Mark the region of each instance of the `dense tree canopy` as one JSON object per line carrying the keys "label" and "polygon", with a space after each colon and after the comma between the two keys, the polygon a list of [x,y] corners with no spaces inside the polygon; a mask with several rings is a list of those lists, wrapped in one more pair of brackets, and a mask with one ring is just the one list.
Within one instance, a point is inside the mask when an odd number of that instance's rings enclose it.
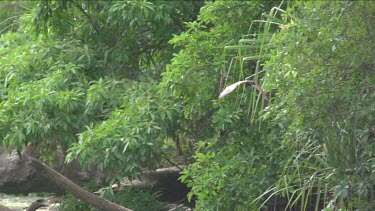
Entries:
{"label": "dense tree canopy", "polygon": [[[0,66],[0,143],[10,149],[32,145],[40,147],[45,160],[53,159],[51,151],[62,145],[67,154],[66,162],[78,159],[84,168],[95,167],[108,173],[110,184],[124,177],[134,178],[141,170],[180,163],[189,165],[180,178],[192,189],[188,197],[196,199],[196,210],[256,210],[272,206],[278,209],[317,210],[363,210],[375,208],[374,174],[375,112],[375,30],[372,26],[375,19],[375,3],[368,1],[311,1],[301,2],[253,1],[90,1],[81,0],[50,1],[45,0],[33,2],[1,2],[0,7],[14,9],[1,11]],[[219,94],[225,87],[248,77],[268,94],[269,104],[259,91],[249,86],[242,86],[223,98],[218,100]]]}

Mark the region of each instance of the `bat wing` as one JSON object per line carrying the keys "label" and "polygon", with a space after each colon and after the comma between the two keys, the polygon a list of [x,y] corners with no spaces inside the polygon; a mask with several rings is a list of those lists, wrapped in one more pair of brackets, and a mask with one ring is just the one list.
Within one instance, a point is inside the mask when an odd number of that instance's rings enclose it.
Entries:
{"label": "bat wing", "polygon": [[219,99],[222,98],[227,95],[234,91],[239,86],[243,83],[247,83],[249,81],[245,80],[244,81],[240,81],[233,84],[227,87],[220,93],[219,98]]}
{"label": "bat wing", "polygon": [[242,84],[245,83],[246,83],[257,89],[262,95],[263,97],[267,102],[269,104],[270,102],[267,96],[267,95],[260,86],[255,83],[254,81],[250,80],[244,80],[235,83],[227,87],[220,93],[219,98],[219,99],[222,98],[227,95],[231,93]]}

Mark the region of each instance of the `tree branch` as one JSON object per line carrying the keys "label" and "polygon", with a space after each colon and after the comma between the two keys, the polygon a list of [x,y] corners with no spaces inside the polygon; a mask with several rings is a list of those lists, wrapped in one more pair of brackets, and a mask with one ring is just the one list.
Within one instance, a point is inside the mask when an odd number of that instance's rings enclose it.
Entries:
{"label": "tree branch", "polygon": [[87,18],[91,23],[91,24],[97,33],[100,34],[100,31],[99,26],[97,26],[91,17],[91,16],[88,15],[81,6],[82,5],[80,5],[76,2],[72,1],[72,4],[80,10]]}
{"label": "tree branch", "polygon": [[91,205],[105,211],[132,211],[132,210],[111,202],[94,194],[89,192],[77,185],[67,178],[40,161],[25,154],[24,153],[23,157],[27,162],[31,166],[39,173],[46,177],[46,178],[60,186],[64,189],[70,192],[78,198],[85,201]]}

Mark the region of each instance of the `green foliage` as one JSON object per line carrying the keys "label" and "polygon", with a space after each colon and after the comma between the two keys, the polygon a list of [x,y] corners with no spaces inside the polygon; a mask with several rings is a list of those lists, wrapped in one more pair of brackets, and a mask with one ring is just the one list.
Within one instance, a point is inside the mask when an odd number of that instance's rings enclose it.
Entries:
{"label": "green foliage", "polygon": [[[230,104],[221,103],[220,110],[215,111],[212,120],[216,135],[197,144],[195,160],[183,174],[181,179],[193,189],[189,197],[197,196],[197,209],[260,209],[275,202],[277,206],[305,210],[328,208],[369,209],[373,206],[374,186],[372,172],[373,166],[373,157],[374,89],[372,51],[374,34],[368,26],[372,19],[373,4],[362,2],[301,2],[289,4],[287,9],[273,8],[266,18],[264,30],[258,30],[257,37],[250,39],[246,37],[239,41],[239,45],[228,45],[225,50],[237,49],[237,54],[229,65],[228,76],[235,75],[240,80],[252,73],[271,94],[272,104],[265,109],[260,123],[255,95],[248,94],[245,87],[241,94],[229,96]],[[193,92],[187,92],[191,86],[182,86],[177,82],[170,87],[197,111],[197,101],[190,100],[205,93],[206,87],[201,90],[195,87]],[[261,69],[255,65],[255,72],[247,72],[249,67],[244,61],[266,59],[266,65]],[[252,177],[250,181],[242,180],[236,156],[248,161],[249,166],[241,165],[248,173],[245,177]],[[189,43],[185,33],[173,40],[182,43]],[[268,36],[275,28],[267,23],[275,24],[281,28],[281,32]],[[183,51],[172,61],[183,61],[186,66],[191,56],[178,60]],[[188,75],[176,77],[188,81],[195,74],[191,70]],[[194,35],[210,34],[202,26]],[[248,190],[239,189],[239,193],[230,191],[243,186],[252,188]],[[236,143],[242,143],[241,148],[244,152],[236,150]],[[277,17],[275,11],[281,12],[281,18]],[[245,152],[251,152],[251,156],[247,157]],[[268,183],[259,183],[263,178]],[[186,44],[186,52],[191,48]],[[196,27],[199,23],[190,23]],[[177,87],[184,87],[180,92]],[[210,18],[215,21],[221,18]],[[201,14],[207,12],[203,8]],[[262,45],[255,46],[258,41]],[[194,51],[188,52],[194,55]],[[200,79],[205,77],[201,74]]]}
{"label": "green foliage", "polygon": [[64,199],[61,203],[59,207],[61,210],[68,211],[80,210],[85,211],[96,211],[99,209],[96,209],[90,206],[85,202],[76,198],[72,195],[71,194],[66,194],[64,197]]}
{"label": "green foliage", "polygon": [[274,171],[278,168],[277,164],[269,165],[269,160],[264,158],[261,151],[267,151],[261,146],[255,146],[256,142],[260,140],[255,137],[251,140],[247,137],[242,137],[238,135],[226,141],[230,143],[199,142],[198,146],[205,149],[200,150],[195,156],[196,161],[189,166],[188,170],[184,171],[180,179],[189,185],[193,189],[188,195],[190,199],[195,195],[198,200],[196,209],[201,210],[209,210],[213,209],[220,210],[247,210],[253,207],[252,201],[274,182],[273,175]]}
{"label": "green foliage", "polygon": [[122,190],[117,193],[113,196],[110,195],[112,194],[106,194],[105,197],[118,204],[125,206],[130,209],[135,210],[151,210],[160,211],[165,210],[164,204],[161,201],[157,200],[161,197],[161,192],[148,188],[141,188],[134,187],[130,188],[125,189],[127,190]]}
{"label": "green foliage", "polygon": [[[128,94],[120,97],[122,101],[121,106],[111,112],[106,120],[97,125],[87,126],[86,131],[80,134],[79,141],[70,148],[68,157],[68,161],[77,158],[84,164],[88,161],[92,161],[96,163],[99,169],[105,169],[114,173],[121,170],[121,174],[128,176],[133,177],[145,166],[153,170],[160,159],[160,146],[163,142],[163,138],[173,137],[176,124],[181,108],[177,103],[174,107],[166,107],[171,103],[166,96],[161,95],[155,90],[148,89],[153,86],[151,82],[134,84],[127,91]],[[101,96],[109,96],[114,91],[107,89]],[[99,81],[98,83],[91,86],[97,88],[103,82]],[[102,104],[95,103],[96,107]],[[101,92],[95,91],[96,95]]]}
{"label": "green foliage", "polygon": [[[34,24],[36,32],[64,38],[75,39],[81,40],[100,53],[98,57],[105,66],[105,70],[114,72],[133,79],[140,75],[144,70],[157,66],[163,66],[165,62],[171,58],[173,51],[167,43],[174,33],[178,33],[183,30],[183,22],[194,19],[200,6],[200,2],[174,1],[93,1],[89,3],[82,0],[70,0],[68,1],[41,1],[34,16]],[[156,68],[157,72],[152,73],[157,78],[160,70]]]}
{"label": "green foliage", "polygon": [[[43,146],[42,150],[46,155],[58,145],[63,145],[64,149],[70,149],[73,157],[81,156],[82,163],[91,164],[86,161],[96,161],[92,156],[96,155],[95,151],[100,150],[103,160],[97,162],[99,169],[107,169],[114,172],[124,165],[116,165],[116,160],[132,162],[126,175],[133,175],[141,169],[140,163],[149,163],[151,167],[160,159],[158,146],[162,144],[165,137],[176,137],[177,122],[181,112],[179,102],[173,102],[173,98],[157,90],[157,85],[154,80],[158,78],[158,71],[162,70],[164,61],[154,64],[159,59],[170,57],[173,53],[164,46],[173,33],[183,29],[176,23],[194,18],[197,3],[179,2],[94,2],[87,4],[83,1],[41,1],[21,18],[21,32],[5,34],[2,38],[1,54],[6,56],[1,58],[1,63],[5,65],[1,72],[2,113],[1,128],[3,141],[9,148],[16,147],[21,148],[26,145],[31,144]],[[141,16],[136,24],[129,23],[139,14],[134,13],[132,18],[127,10],[148,10]],[[35,37],[32,33],[33,29],[48,36]],[[130,153],[129,158],[125,159],[123,153],[128,150],[135,152],[134,156]],[[80,143],[87,147],[83,148],[72,144],[77,143],[80,132]],[[34,21],[35,28],[29,26],[30,20]],[[124,57],[131,57],[135,61],[130,61]],[[125,56],[116,52],[127,52]],[[98,35],[97,26],[102,30]],[[106,39],[113,35],[118,38]],[[132,77],[143,73],[139,78]],[[138,69],[135,75],[133,69]],[[145,37],[143,33],[150,33]],[[179,10],[173,9],[176,5]],[[158,30],[164,28],[169,30]],[[103,137],[106,141],[102,142]]]}
{"label": "green foliage", "polygon": [[[246,40],[237,35],[248,34],[249,27],[253,20],[260,17],[262,11],[271,9],[275,2],[264,5],[259,2],[220,2],[207,3],[201,11],[198,21],[187,24],[188,31],[174,37],[170,42],[176,46],[184,46],[183,50],[176,54],[163,76],[162,85],[168,87],[174,95],[178,97],[184,106],[184,115],[183,126],[189,126],[187,136],[195,145],[194,161],[180,178],[192,188],[189,198],[197,198],[196,210],[232,210],[250,209],[254,206],[250,203],[275,181],[273,178],[278,166],[273,157],[266,159],[261,159],[269,153],[271,144],[271,133],[267,136],[267,125],[255,124],[250,118],[259,118],[258,113],[248,104],[258,101],[253,92],[248,93],[244,90],[240,97],[218,102],[215,100],[219,94],[219,89],[223,89],[226,80],[236,81],[260,71],[260,63],[252,61],[243,62],[243,58],[253,56],[258,51],[251,45],[241,44]],[[266,30],[264,25],[254,25],[251,30],[260,31]],[[224,59],[232,59],[231,64],[223,63]],[[226,14],[225,19],[221,18],[222,14]],[[254,107],[261,107],[260,102]],[[244,17],[243,14],[253,14]],[[241,46],[236,45],[239,40]],[[260,40],[251,39],[255,42]]]}
{"label": "green foliage", "polygon": [[6,1],[1,1],[0,4],[0,34],[4,34],[7,32],[14,32],[18,29],[20,24],[19,19],[22,14],[28,9],[26,8],[32,4],[33,3],[27,2]]}
{"label": "green foliage", "polygon": [[326,189],[322,195],[319,191],[317,196],[325,199],[323,194],[332,194],[331,202],[335,208],[346,209],[368,209],[374,205],[365,203],[373,201],[374,176],[370,173],[373,166],[373,153],[374,99],[374,64],[373,60],[374,38],[373,30],[368,27],[373,19],[374,4],[367,2],[306,2],[297,4],[289,8],[293,16],[288,16],[288,23],[275,38],[274,42],[278,44],[272,54],[271,59],[266,66],[268,70],[265,79],[266,89],[275,90],[274,105],[269,111],[272,116],[271,122],[282,127],[279,138],[291,156],[284,161],[285,169],[279,174],[283,175],[276,186],[283,195],[288,195],[288,191],[294,195],[288,197],[290,202],[289,206],[295,206],[298,200],[302,209],[308,209],[308,195],[313,191]]}
{"label": "green foliage", "polygon": [[[156,191],[151,188],[129,187],[125,190],[122,190],[115,193],[109,191],[105,191],[101,196],[115,203],[123,206],[133,210],[153,210],[158,211],[165,210],[164,204],[157,199],[160,198],[160,192]],[[76,198],[70,194],[65,194],[64,198],[59,207],[59,209],[66,211],[73,211],[77,210],[90,211],[97,211],[98,209],[92,207],[85,202]],[[90,187],[85,188],[92,191],[98,190],[96,189],[90,189]]]}
{"label": "green foliage", "polygon": [[59,144],[68,152],[67,161],[77,158],[83,166],[89,168],[95,164],[98,169],[108,171],[109,175],[108,181],[112,184],[123,176],[135,177],[138,172],[145,168],[154,169],[158,164],[164,141],[177,140],[178,122],[182,115],[180,103],[172,96],[159,89],[156,80],[160,80],[160,73],[174,52],[168,42],[173,33],[178,33],[184,29],[183,21],[194,20],[200,6],[200,2],[164,2],[132,1],[128,2],[108,1],[37,1],[20,19],[21,26],[17,32],[4,34],[0,39],[1,67],[0,76],[1,144],[11,149],[15,147],[20,149],[31,144],[39,147],[44,159],[51,160],[54,151]]}
{"label": "green foliage", "polygon": [[[181,123],[186,129],[188,138],[193,142],[212,137],[215,132],[211,126],[212,116],[218,106],[214,104],[220,89],[226,79],[226,75],[223,69],[223,50],[225,46],[234,44],[240,39],[239,34],[246,34],[248,30],[248,25],[254,18],[259,16],[265,7],[270,7],[275,3],[263,4],[259,1],[245,2],[234,1],[230,2],[220,2],[209,3],[208,1],[202,9],[197,21],[187,23],[187,30],[179,35],[175,35],[169,42],[176,47],[184,47],[172,60],[172,63],[167,67],[167,71],[163,73],[163,80],[160,85],[169,89],[170,93],[181,101],[184,106],[184,115],[185,121]],[[217,18],[226,13],[226,18]],[[252,14],[252,16],[243,16],[243,14]],[[233,37],[238,37],[236,41]]]}
{"label": "green foliage", "polygon": [[[80,72],[87,61],[81,60],[81,63],[72,63],[71,60],[75,60],[80,54],[81,49],[78,43],[54,43],[53,47],[49,43],[45,43],[36,40],[35,45],[28,47],[28,40],[30,37],[18,34],[8,34],[2,37],[8,44],[1,49],[2,53],[8,55],[2,58],[1,64],[8,64],[1,70],[2,85],[3,83],[1,100],[2,114],[1,137],[7,146],[11,147],[15,146],[21,148],[29,143],[39,143],[43,142],[49,147],[53,148],[57,145],[67,146],[75,141],[75,134],[80,131],[83,116],[81,114],[84,108],[84,90],[85,84],[77,84],[83,76]],[[74,44],[75,51],[70,51]]]}
{"label": "green foliage", "polygon": [[[192,188],[189,198],[197,198],[197,210],[254,210],[275,206],[279,209],[318,210],[368,210],[374,208],[374,149],[375,99],[374,58],[375,40],[373,26],[375,4],[371,2],[335,2],[313,1],[280,3],[272,1],[222,1],[208,2],[184,1],[85,1],[81,0],[53,1],[28,2],[1,2],[0,8],[16,7],[8,12],[1,10],[0,15],[4,29],[0,41],[0,131],[1,145],[19,149],[28,145],[37,145],[47,159],[59,144],[68,152],[67,162],[77,159],[86,168],[95,167],[109,173],[108,181],[110,185],[121,180],[122,175],[133,178],[143,169],[155,169],[169,150],[171,143],[182,144],[189,166],[180,179]],[[108,196],[112,200],[136,207],[142,205],[139,209],[160,209],[159,204],[151,199],[155,194],[142,191],[120,193],[120,198]],[[217,100],[220,91],[226,86],[249,76],[267,92],[272,103],[265,105],[259,92],[244,85],[225,98]],[[90,209],[74,199],[68,199],[75,210]],[[148,203],[135,200],[133,193],[144,199]]]}
{"label": "green foliage", "polygon": [[[76,198],[75,196],[70,193],[65,193],[64,196],[63,200],[61,201],[59,206],[59,210],[70,211],[80,210],[87,211],[97,211],[98,209],[92,207],[84,201],[81,200]],[[91,182],[85,185],[85,190],[92,192],[94,192],[101,188],[100,186],[95,183]]]}

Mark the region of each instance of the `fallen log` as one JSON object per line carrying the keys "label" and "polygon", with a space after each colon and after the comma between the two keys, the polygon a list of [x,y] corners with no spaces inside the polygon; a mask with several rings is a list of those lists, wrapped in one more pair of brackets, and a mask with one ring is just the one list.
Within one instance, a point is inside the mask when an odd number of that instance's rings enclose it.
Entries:
{"label": "fallen log", "polygon": [[[0,147],[0,193],[11,194],[22,194],[27,195],[30,193],[46,192],[51,193],[60,193],[63,191],[60,186],[48,181],[34,169],[25,162],[27,161],[20,159],[15,149],[11,152],[6,152],[5,147]],[[54,157],[55,159],[50,165],[54,169],[68,178],[81,186],[87,182],[91,181],[95,181],[100,184],[103,184],[105,180],[105,174],[97,171],[86,172],[82,172],[82,168],[79,166],[78,162],[74,161],[68,164],[64,163],[65,156],[61,147],[57,147]],[[23,152],[23,153],[35,158],[40,157],[39,151],[37,147],[28,147]]]}
{"label": "fallen log", "polygon": [[27,155],[23,155],[24,159],[26,160],[28,165],[32,166],[36,171],[45,177],[50,181],[55,184],[72,193],[76,197],[82,200],[95,207],[105,211],[132,211],[132,210],[111,202],[92,193],[91,193],[80,187],[70,180],[40,161]]}
{"label": "fallen log", "polygon": [[[32,192],[39,192],[62,193],[67,189],[54,180],[46,180],[39,169],[32,165],[30,159],[20,159],[15,149],[11,154],[5,152],[4,148],[0,148],[0,192],[10,194],[17,194],[21,193],[25,195]],[[160,200],[167,202],[177,202],[186,197],[186,195],[190,190],[178,180],[180,171],[187,166],[178,166],[180,167],[175,167],[160,169],[153,171],[146,171],[139,174],[140,180],[131,182],[133,186],[137,182],[140,184],[148,186],[152,184],[158,189],[162,190],[162,197]],[[105,180],[105,174],[100,172],[82,172],[80,166],[77,164],[71,163],[68,165],[64,164],[64,153],[59,147],[55,153],[55,160],[51,165],[55,171],[59,172],[69,179],[78,184],[78,187],[83,185],[85,182],[94,180],[100,183]],[[24,158],[31,158],[39,156],[37,148],[29,148],[23,151]]]}

